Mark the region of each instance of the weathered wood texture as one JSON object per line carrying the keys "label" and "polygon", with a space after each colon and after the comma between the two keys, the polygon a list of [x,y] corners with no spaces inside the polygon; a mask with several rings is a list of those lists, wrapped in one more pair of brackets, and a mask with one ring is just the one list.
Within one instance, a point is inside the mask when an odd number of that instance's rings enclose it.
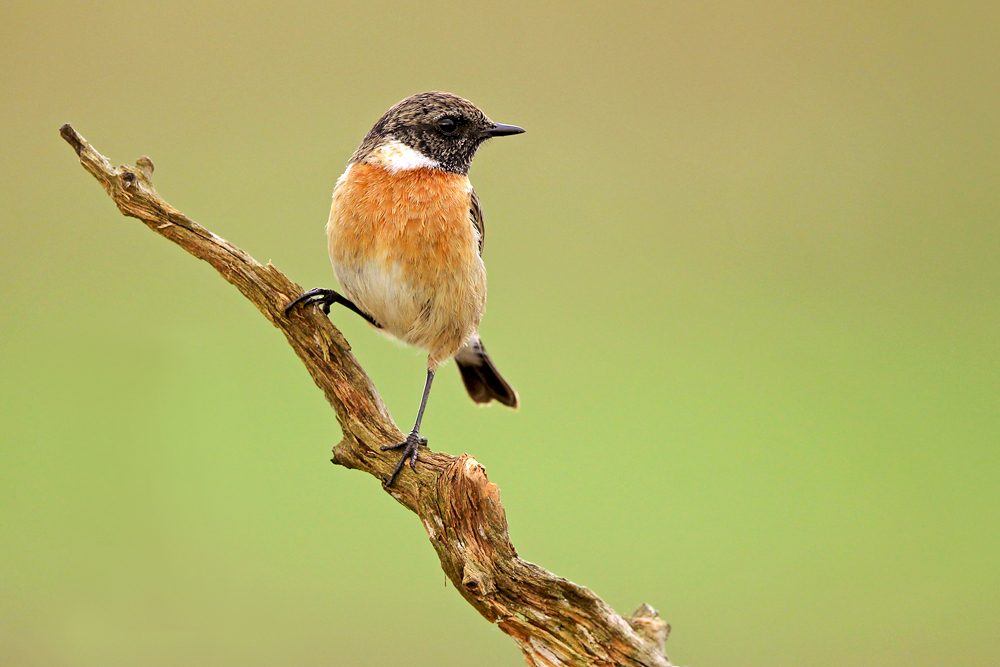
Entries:
{"label": "weathered wood texture", "polygon": [[[642,605],[630,618],[621,617],[591,591],[519,558],[510,538],[498,487],[488,481],[483,467],[467,453],[457,457],[422,449],[417,473],[405,468],[388,493],[419,517],[447,575],[464,598],[491,623],[495,623],[518,643],[528,664],[541,667],[596,665],[669,667],[663,646],[670,628],[649,605]],[[244,251],[202,227],[162,200],[151,185],[153,163],[143,156],[134,166],[114,167],[68,124],[59,132],[76,151],[83,165],[102,185],[124,215],[140,219],[146,226],[208,263],[250,300],[283,334],[335,411],[345,437],[333,448],[333,463],[369,473],[381,481],[389,476],[399,453],[380,451],[380,446],[402,441],[404,434],[396,427],[368,376],[355,359],[344,336],[318,308],[305,307],[286,317],[283,308],[303,290],[270,264],[262,265]]]}

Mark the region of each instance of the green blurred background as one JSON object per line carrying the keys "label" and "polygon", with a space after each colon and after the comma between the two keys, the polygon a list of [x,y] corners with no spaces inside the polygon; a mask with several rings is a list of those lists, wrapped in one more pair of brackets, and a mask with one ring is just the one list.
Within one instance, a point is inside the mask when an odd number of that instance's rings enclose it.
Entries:
{"label": "green blurred background", "polygon": [[[341,437],[333,414],[278,332],[211,269],[119,213],[57,133],[69,121],[116,164],[151,156],[158,190],[171,204],[307,287],[332,284],[323,235],[332,186],[364,133],[391,104],[415,92],[439,88],[470,98],[497,121],[523,125],[529,133],[482,149],[471,174],[486,211],[490,299],[483,339],[523,400],[520,412],[473,407],[451,366],[440,374],[423,427],[435,450],[473,453],[502,490],[513,539],[523,557],[593,589],[623,614],[648,601],[674,626],[666,653],[680,665],[990,665],[1000,661],[1000,4],[943,2],[552,4],[7,2],[0,9],[2,355],[0,359],[0,665],[519,665],[516,645],[478,616],[445,582],[423,528],[369,477],[330,465],[330,449]],[[385,342],[352,315],[333,313],[400,424],[410,424],[423,381],[423,356]]]}

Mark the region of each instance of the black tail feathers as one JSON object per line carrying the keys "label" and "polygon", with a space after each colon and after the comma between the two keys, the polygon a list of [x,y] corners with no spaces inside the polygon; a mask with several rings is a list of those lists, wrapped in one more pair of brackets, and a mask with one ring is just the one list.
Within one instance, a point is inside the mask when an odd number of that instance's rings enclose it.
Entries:
{"label": "black tail feathers", "polygon": [[479,404],[487,404],[494,400],[509,407],[517,409],[519,405],[519,400],[516,392],[499,373],[478,337],[474,337],[455,356],[455,360],[462,377],[463,382],[472,400]]}

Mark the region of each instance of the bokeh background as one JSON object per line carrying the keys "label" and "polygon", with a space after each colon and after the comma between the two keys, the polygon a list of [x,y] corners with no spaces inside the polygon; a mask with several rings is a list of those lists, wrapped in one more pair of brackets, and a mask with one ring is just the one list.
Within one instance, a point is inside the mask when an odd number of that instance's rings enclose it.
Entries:
{"label": "bokeh background", "polygon": [[[522,665],[517,647],[447,587],[423,528],[367,476],[335,467],[327,460],[340,435],[334,416],[278,332],[213,271],[118,212],[57,133],[69,121],[116,164],[151,155],[158,191],[174,206],[307,287],[333,284],[322,236],[333,184],[364,133],[389,105],[415,92],[441,88],[471,98],[497,121],[523,125],[529,132],[482,149],[471,173],[486,213],[490,297],[483,338],[524,402],[520,412],[473,407],[452,368],[442,370],[423,426],[435,449],[475,455],[501,489],[520,555],[594,590],[623,614],[648,601],[674,626],[666,652],[679,665],[1000,665],[1000,4],[993,2],[453,3],[6,2],[0,8],[0,281],[0,664],[12,666],[167,665]],[[423,356],[386,342],[351,315],[333,312],[399,423],[410,424],[423,381]]]}

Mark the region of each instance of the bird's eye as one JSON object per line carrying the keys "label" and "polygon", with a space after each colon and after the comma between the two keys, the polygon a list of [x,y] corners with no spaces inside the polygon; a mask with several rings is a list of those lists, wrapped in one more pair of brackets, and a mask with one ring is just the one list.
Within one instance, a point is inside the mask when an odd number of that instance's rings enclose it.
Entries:
{"label": "bird's eye", "polygon": [[439,128],[443,133],[447,134],[451,134],[457,129],[457,125],[454,119],[449,117],[446,117],[439,120],[437,124]]}

